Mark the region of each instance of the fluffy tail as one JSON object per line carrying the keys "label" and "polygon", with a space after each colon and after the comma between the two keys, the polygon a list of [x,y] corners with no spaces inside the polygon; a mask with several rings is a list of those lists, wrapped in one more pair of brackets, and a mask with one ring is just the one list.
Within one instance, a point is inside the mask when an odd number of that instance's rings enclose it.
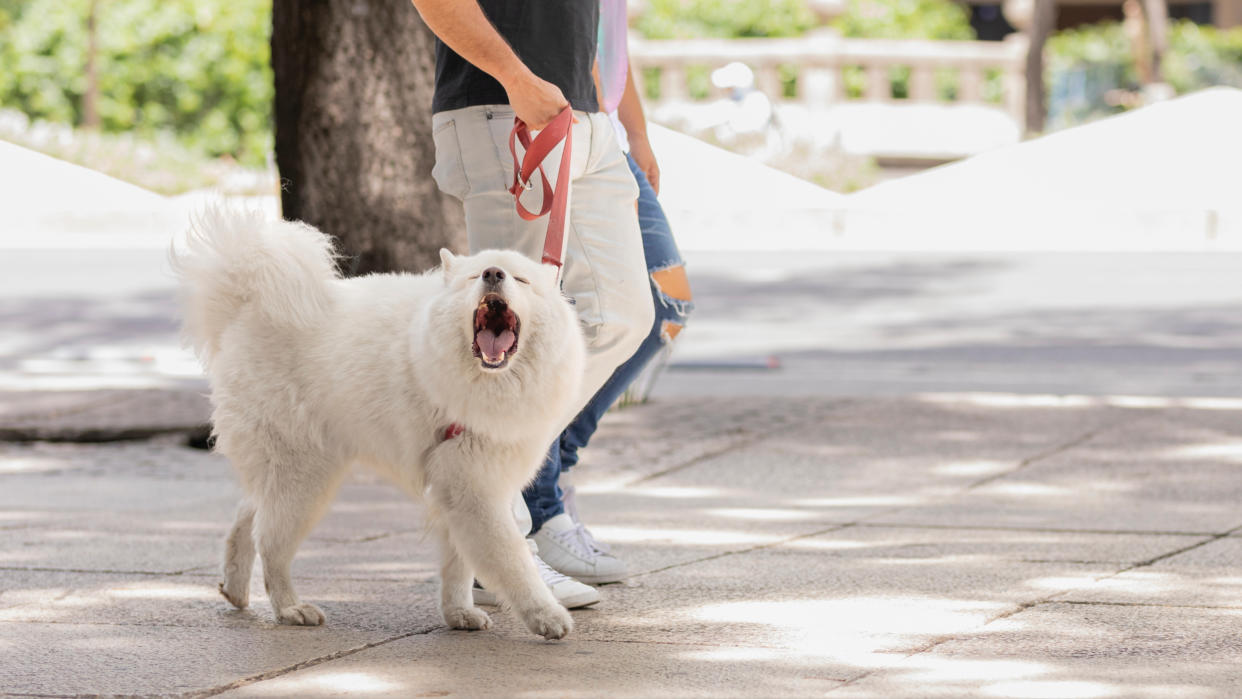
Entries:
{"label": "fluffy tail", "polygon": [[330,304],[329,282],[338,277],[332,239],[304,223],[270,220],[258,211],[237,212],[215,205],[193,219],[181,250],[175,243],[169,252],[170,264],[178,278],[184,318],[184,339],[206,364],[217,354],[222,333],[246,305],[251,304],[277,328],[303,328],[320,318]]}

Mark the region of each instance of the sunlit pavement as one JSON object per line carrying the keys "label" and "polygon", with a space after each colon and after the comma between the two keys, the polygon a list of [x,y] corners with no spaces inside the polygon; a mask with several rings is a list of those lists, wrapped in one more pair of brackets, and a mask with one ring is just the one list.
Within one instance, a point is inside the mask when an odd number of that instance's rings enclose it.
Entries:
{"label": "sunlit pavement", "polygon": [[[389,487],[358,475],[294,562],[300,592],[328,614],[322,629],[277,627],[256,575],[252,611],[234,612],[215,592],[220,541],[238,494],[226,462],[184,443],[206,413],[193,363],[177,349],[171,290],[156,249],[67,254],[33,251],[4,257],[6,343],[0,355],[0,426],[57,439],[141,437],[113,443],[0,443],[0,692],[44,694],[491,696],[1231,696],[1242,692],[1242,477],[1237,259],[1220,255],[688,254],[700,307],[651,404],[612,413],[578,470],[585,521],[632,566],[630,578],[603,588],[601,605],[574,613],[577,629],[565,642],[542,643],[502,611],[488,632],[449,632],[437,616],[433,546],[419,532],[420,511]],[[759,369],[774,354],[782,368]]]}
{"label": "sunlit pavement", "polygon": [[10,444],[0,447],[0,650],[0,688],[9,693],[311,696],[346,693],[389,696],[936,696],[1228,696],[1242,690],[1242,562],[1241,401],[1222,399],[1127,399],[990,393],[858,398],[669,399],[615,413],[581,466],[581,506],[595,532],[632,566],[624,583],[604,587],[601,605],[574,613],[577,630],[565,641],[549,644],[532,636],[506,612],[494,612],[495,629],[479,632],[448,631],[437,617],[433,546],[418,533],[419,510],[388,487],[361,476],[346,485],[339,501],[299,554],[294,570],[303,598],[321,605],[329,620],[323,628],[277,627],[256,576],[253,611],[235,612],[214,591],[221,536],[237,491],[225,462],[172,436],[105,444]]}

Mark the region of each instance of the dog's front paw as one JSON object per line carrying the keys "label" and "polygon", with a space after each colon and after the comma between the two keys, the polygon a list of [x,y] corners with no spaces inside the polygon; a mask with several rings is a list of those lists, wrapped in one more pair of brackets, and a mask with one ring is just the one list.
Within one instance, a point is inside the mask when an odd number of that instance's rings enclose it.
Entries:
{"label": "dog's front paw", "polygon": [[566,609],[558,604],[555,604],[526,613],[523,617],[526,626],[534,633],[550,640],[554,640],[562,638],[572,630],[573,626],[572,617]]}
{"label": "dog's front paw", "polygon": [[487,629],[491,627],[491,620],[487,613],[476,607],[458,607],[454,608],[447,608],[442,611],[445,622],[449,627],[455,629],[476,630]]}
{"label": "dog's front paw", "polygon": [[324,624],[325,616],[321,610],[313,604],[302,603],[281,609],[277,612],[277,619],[280,624],[291,625],[316,626]]}
{"label": "dog's front paw", "polygon": [[218,589],[221,595],[234,606],[239,609],[244,609],[248,606],[249,596],[249,592],[248,588],[243,588],[236,590],[230,590],[225,581],[218,584]]}

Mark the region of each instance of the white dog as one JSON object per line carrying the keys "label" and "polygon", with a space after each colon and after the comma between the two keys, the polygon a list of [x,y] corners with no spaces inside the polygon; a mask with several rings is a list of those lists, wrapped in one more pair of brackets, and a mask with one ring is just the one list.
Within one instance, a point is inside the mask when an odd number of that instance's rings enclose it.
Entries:
{"label": "white dog", "polygon": [[452,628],[481,629],[491,625],[487,614],[473,605],[471,586],[475,576],[513,609],[532,632],[554,640],[572,629],[572,619],[541,580],[510,508],[515,495],[532,479],[554,438],[572,416],[584,360],[584,345],[577,319],[556,285],[556,270],[511,251],[488,251],[466,258],[441,250],[442,267],[420,275],[392,274],[341,280],[336,271],[331,239],[306,224],[265,220],[259,215],[209,211],[191,228],[182,251],[170,252],[182,289],[186,336],[205,366],[211,383],[216,449],[231,459],[246,492],[227,540],[221,594],[239,609],[247,606],[256,545],[263,562],[265,585],[278,620],[284,624],[319,625],[325,617],[316,606],[298,600],[289,572],[296,549],[328,507],[351,462],[364,462],[428,505],[428,520],[442,546],[441,601],[444,620]]}

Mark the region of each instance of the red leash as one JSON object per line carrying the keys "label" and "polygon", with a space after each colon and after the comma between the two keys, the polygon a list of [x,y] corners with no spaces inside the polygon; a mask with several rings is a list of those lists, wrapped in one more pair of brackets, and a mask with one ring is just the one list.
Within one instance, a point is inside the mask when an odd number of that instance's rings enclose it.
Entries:
{"label": "red leash", "polygon": [[[550,212],[542,259],[543,263],[561,268],[567,207],[572,141],[572,127],[574,120],[570,106],[566,106],[532,141],[528,127],[520,118],[516,117],[509,139],[509,145],[514,165],[514,180],[509,190],[515,197],[517,213],[525,220],[534,220]],[[532,187],[531,179],[537,169],[541,178],[543,191],[542,209],[537,213],[532,213],[521,203],[520,194]],[[555,187],[550,184],[542,163],[560,141],[564,142]],[[520,163],[516,151],[516,143],[521,143],[525,153]]]}
{"label": "red leash", "polygon": [[[561,268],[568,195],[573,118],[571,106],[566,106],[532,141],[528,126],[515,115],[514,126],[508,139],[514,165],[514,179],[509,191],[514,195],[517,213],[525,220],[533,220],[550,213],[541,262]],[[520,194],[532,187],[531,178],[537,169],[542,181],[543,199],[541,210],[537,213],[530,212],[521,202]],[[543,168],[543,162],[560,141],[564,142],[555,187],[550,184]],[[464,427],[457,423],[452,423],[444,429],[442,442],[452,439],[464,433]],[[516,148],[517,142],[523,146],[524,156],[519,163]]]}

